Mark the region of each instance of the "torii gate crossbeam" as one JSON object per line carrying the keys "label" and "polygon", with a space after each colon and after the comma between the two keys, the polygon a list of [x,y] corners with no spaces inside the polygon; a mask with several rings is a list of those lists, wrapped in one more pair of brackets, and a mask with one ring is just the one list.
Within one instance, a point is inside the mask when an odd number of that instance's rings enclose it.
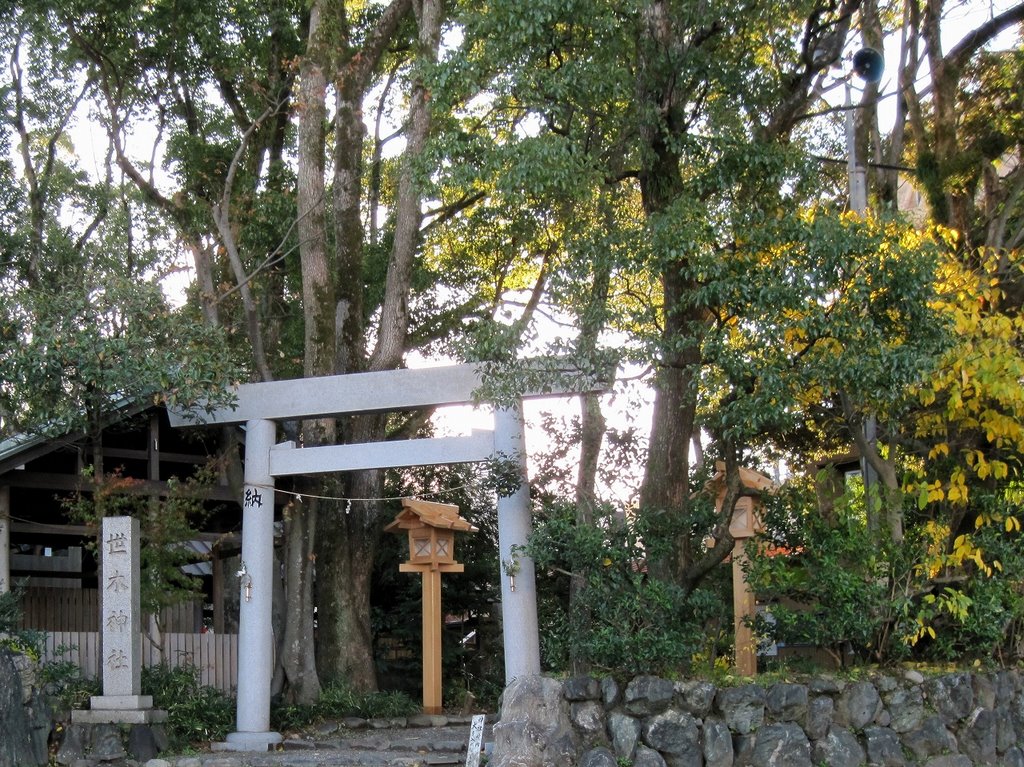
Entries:
{"label": "torii gate crossbeam", "polygon": [[[482,379],[474,364],[355,374],[241,385],[235,388],[236,407],[219,409],[209,413],[171,414],[171,425],[246,424],[242,549],[243,570],[240,574],[239,657],[237,700],[237,730],[214,748],[238,751],[265,750],[282,737],[269,729],[270,688],[273,670],[273,639],[271,627],[273,567],[274,477],[286,475],[480,461],[496,456],[518,461],[520,484],[515,491],[497,498],[500,562],[518,561],[514,592],[507,577],[501,578],[506,683],[522,675],[539,673],[540,665],[534,564],[517,549],[526,543],[531,527],[526,468],[526,451],[521,402],[510,408],[496,408],[494,431],[476,431],[470,436],[296,449],[293,443],[276,444],[277,421],[472,403]],[[581,393],[602,388],[578,376],[574,386],[527,393],[523,397]]]}

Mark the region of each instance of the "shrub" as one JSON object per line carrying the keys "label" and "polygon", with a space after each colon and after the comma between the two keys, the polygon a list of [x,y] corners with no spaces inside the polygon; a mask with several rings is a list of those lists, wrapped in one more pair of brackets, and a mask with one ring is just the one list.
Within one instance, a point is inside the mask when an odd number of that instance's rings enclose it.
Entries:
{"label": "shrub", "polygon": [[[650,521],[642,511],[628,518],[620,518],[609,510],[592,525],[578,525],[571,505],[549,504],[529,543],[527,553],[535,559],[538,570],[549,572],[543,581],[556,584],[554,592],[548,592],[540,608],[542,654],[547,668],[564,672],[574,663],[617,674],[632,675],[643,673],[672,675],[687,669],[704,641],[704,625],[720,609],[721,601],[701,590],[688,594],[681,587],[649,576],[646,565],[648,556],[679,531],[662,519]],[[568,599],[570,583],[573,578],[579,588],[573,601]]]}
{"label": "shrub", "polygon": [[168,733],[171,749],[180,749],[192,743],[223,740],[234,724],[235,705],[233,700],[217,689],[199,684],[199,670],[190,665],[181,665],[173,668],[165,664],[142,669],[142,692],[153,697],[154,707],[168,711]]}
{"label": "shrub", "polygon": [[100,680],[83,678],[79,664],[62,658],[73,648],[62,644],[55,651],[58,659],[42,664],[39,670],[39,677],[46,693],[59,702],[61,706],[67,709],[82,709],[86,707],[90,697],[101,692]]}
{"label": "shrub", "polygon": [[272,705],[271,714],[272,726],[279,730],[296,730],[325,719],[351,716],[368,719],[405,717],[420,712],[421,705],[404,693],[395,691],[386,691],[359,693],[343,683],[332,683],[323,687],[319,701],[311,705],[279,703]]}

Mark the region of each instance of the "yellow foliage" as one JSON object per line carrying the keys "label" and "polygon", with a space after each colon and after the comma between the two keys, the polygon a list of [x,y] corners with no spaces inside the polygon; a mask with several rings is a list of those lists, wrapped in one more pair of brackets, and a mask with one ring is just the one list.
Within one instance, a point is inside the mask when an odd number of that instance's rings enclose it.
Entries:
{"label": "yellow foliage", "polygon": [[[953,254],[942,263],[937,275],[939,298],[933,306],[950,319],[957,340],[927,382],[923,382],[914,393],[920,407],[912,426],[913,437],[930,445],[922,475],[917,481],[942,479],[946,492],[919,491],[919,502],[947,502],[960,507],[968,503],[971,481],[1004,481],[1012,478],[1019,468],[1007,456],[1024,455],[1024,390],[1019,383],[1024,377],[1024,315],[1005,312],[1001,306],[1004,296],[998,271],[1006,266],[998,260],[1007,254],[978,253],[980,264],[970,269]],[[968,436],[973,433],[984,439],[983,443]],[[953,236],[939,231],[938,238]],[[1020,263],[1011,267],[1021,271]]]}

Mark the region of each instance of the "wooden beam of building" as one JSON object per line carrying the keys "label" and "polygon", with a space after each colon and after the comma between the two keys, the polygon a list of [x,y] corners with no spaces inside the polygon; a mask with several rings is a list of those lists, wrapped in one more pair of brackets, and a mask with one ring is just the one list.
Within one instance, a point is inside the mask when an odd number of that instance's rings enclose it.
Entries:
{"label": "wooden beam of building", "polygon": [[384,468],[395,468],[425,465],[467,463],[487,460],[494,454],[494,432],[487,430],[474,430],[470,436],[401,440],[370,443],[302,448],[294,448],[291,443],[280,444],[270,451],[270,472],[271,476],[305,475]]}
{"label": "wooden beam of building", "polygon": [[[280,421],[329,417],[355,413],[369,413],[443,406],[473,404],[484,379],[477,364],[468,363],[431,368],[407,369],[306,378],[238,385],[234,391],[236,406],[216,409],[209,413],[168,411],[172,426],[243,423],[256,419]],[[568,377],[565,384],[545,384],[522,393],[524,397],[554,396],[600,390],[608,384],[569,369],[557,371],[557,362],[546,364],[523,362],[524,369],[547,370]]]}
{"label": "wooden beam of building", "polygon": [[[92,483],[77,475],[45,472],[17,471],[6,474],[0,480],[0,484],[13,487],[54,491],[81,492],[93,492]],[[180,483],[175,492],[182,496],[221,501],[238,501],[238,493],[227,486],[197,487],[191,489]],[[146,495],[164,497],[171,495],[169,483],[163,481],[130,479],[117,491],[129,495]]]}

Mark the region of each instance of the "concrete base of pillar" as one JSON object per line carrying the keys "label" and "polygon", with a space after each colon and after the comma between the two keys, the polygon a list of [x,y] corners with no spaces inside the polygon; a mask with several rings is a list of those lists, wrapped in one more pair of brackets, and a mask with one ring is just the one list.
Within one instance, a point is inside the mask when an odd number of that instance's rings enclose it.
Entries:
{"label": "concrete base of pillar", "polygon": [[282,742],[283,738],[280,733],[267,731],[269,732],[233,732],[228,734],[225,742],[216,742],[211,744],[211,751],[231,751],[235,752],[256,751],[267,751],[271,745]]}
{"label": "concrete base of pillar", "polygon": [[102,708],[104,709],[76,710],[71,711],[71,720],[73,724],[157,724],[166,722],[168,715],[167,711],[151,708],[145,709],[128,708],[124,709]]}

